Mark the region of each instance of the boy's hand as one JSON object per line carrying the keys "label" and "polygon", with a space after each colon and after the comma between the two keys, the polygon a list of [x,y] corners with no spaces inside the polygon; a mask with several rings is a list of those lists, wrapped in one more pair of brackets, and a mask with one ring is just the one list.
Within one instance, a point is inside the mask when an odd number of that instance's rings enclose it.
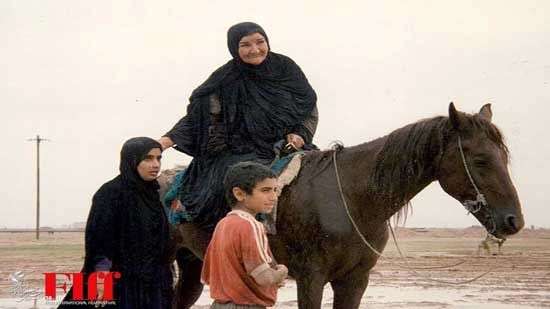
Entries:
{"label": "boy's hand", "polygon": [[280,271],[284,271],[285,274],[285,278],[288,273],[288,270],[286,266],[282,264],[278,264],[276,265],[275,266],[275,270]]}
{"label": "boy's hand", "polygon": [[280,286],[284,282],[286,278],[288,273],[288,269],[285,265],[277,264],[277,265],[266,268],[259,273],[254,273],[251,275],[256,282],[261,286],[271,286],[275,285]]}
{"label": "boy's hand", "polygon": [[277,285],[278,287],[282,287],[283,286],[288,274],[288,270],[286,266],[282,264],[276,264],[274,268],[277,273]]}

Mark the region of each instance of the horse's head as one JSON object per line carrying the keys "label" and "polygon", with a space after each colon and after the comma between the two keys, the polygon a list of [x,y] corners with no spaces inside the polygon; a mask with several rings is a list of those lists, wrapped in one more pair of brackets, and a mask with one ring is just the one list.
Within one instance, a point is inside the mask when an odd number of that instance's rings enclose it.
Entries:
{"label": "horse's head", "polygon": [[491,123],[492,112],[489,104],[484,105],[477,115],[469,115],[457,111],[452,102],[449,107],[449,123],[450,129],[447,142],[439,161],[438,179],[441,186],[445,191],[463,204],[486,228],[489,233],[499,238],[503,238],[516,233],[523,228],[524,222],[519,199],[515,188],[511,180],[508,169],[508,150],[497,127]]}

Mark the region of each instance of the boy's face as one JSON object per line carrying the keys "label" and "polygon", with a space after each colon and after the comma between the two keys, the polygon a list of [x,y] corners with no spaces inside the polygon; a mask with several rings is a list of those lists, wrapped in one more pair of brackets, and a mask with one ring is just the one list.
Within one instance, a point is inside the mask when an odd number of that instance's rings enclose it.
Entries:
{"label": "boy's face", "polygon": [[267,178],[258,182],[257,182],[251,194],[247,194],[239,188],[234,188],[234,193],[237,199],[244,208],[249,212],[253,214],[262,213],[270,213],[277,204],[278,197],[277,193],[278,187],[278,181],[274,178]]}

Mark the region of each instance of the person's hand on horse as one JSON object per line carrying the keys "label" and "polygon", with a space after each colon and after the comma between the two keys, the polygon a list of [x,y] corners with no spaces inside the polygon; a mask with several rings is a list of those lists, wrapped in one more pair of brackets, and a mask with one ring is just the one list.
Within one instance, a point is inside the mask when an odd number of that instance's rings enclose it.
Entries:
{"label": "person's hand on horse", "polygon": [[305,143],[303,138],[299,135],[297,134],[291,133],[287,135],[287,142],[293,146],[296,150],[302,149]]}
{"label": "person's hand on horse", "polygon": [[163,151],[168,148],[172,147],[174,143],[169,137],[165,136],[164,136],[156,140],[161,144],[162,148],[162,152]]}

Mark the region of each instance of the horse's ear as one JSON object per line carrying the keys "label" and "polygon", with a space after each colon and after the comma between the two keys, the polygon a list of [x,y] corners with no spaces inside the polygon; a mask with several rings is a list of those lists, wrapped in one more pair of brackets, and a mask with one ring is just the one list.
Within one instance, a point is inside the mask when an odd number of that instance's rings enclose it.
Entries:
{"label": "horse's ear", "polygon": [[484,119],[490,122],[491,122],[492,118],[492,115],[491,104],[487,103],[488,104],[483,105],[479,112],[479,114],[480,118]]}
{"label": "horse's ear", "polygon": [[456,109],[453,102],[452,101],[449,105],[449,117],[452,127],[456,130],[460,130],[462,126],[462,117],[458,111]]}

